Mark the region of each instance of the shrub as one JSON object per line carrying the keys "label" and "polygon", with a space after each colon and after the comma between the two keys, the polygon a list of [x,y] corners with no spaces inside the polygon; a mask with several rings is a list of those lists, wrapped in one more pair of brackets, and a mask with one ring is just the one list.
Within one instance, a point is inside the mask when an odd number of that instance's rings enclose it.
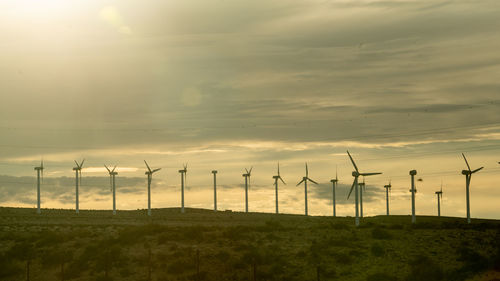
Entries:
{"label": "shrub", "polygon": [[418,256],[410,262],[410,268],[411,266],[410,274],[408,275],[406,280],[411,281],[436,281],[443,280],[443,271],[440,266],[436,264],[436,263],[426,256],[421,255]]}
{"label": "shrub", "polygon": [[371,247],[371,251],[372,255],[376,257],[380,257],[384,255],[385,254],[385,250],[383,246],[379,243],[373,243]]}
{"label": "shrub", "polygon": [[386,240],[390,240],[393,238],[392,234],[385,230],[386,229],[378,228],[374,228],[371,233],[373,239]]}
{"label": "shrub", "polygon": [[0,278],[7,278],[4,280],[10,280],[7,277],[14,275],[20,272],[22,272],[22,269],[15,265],[11,258],[8,258],[4,255],[0,255]]}
{"label": "shrub", "polygon": [[336,262],[340,264],[347,265],[353,264],[354,260],[351,255],[341,252],[336,252],[338,253],[334,253],[333,256]]}
{"label": "shrub", "polygon": [[395,277],[386,273],[376,273],[368,275],[367,280],[368,281],[396,281],[399,279]]}

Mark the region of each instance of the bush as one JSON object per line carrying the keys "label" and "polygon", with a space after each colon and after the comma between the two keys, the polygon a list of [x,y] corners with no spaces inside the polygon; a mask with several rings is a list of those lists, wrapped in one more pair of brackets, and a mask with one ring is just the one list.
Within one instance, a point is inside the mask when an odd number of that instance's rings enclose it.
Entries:
{"label": "bush", "polygon": [[4,255],[0,255],[0,278],[6,278],[5,280],[10,280],[5,277],[9,277],[23,271],[23,269],[22,269],[17,266],[16,265],[11,258],[8,258]]}
{"label": "bush", "polygon": [[345,265],[349,265],[353,263],[354,261],[354,260],[350,254],[347,254],[342,252],[338,252],[334,254],[333,255],[333,256],[337,263]]}
{"label": "bush", "polygon": [[383,246],[379,243],[373,243],[371,247],[371,251],[372,255],[376,257],[380,257],[384,255],[385,254],[385,250]]}
{"label": "bush", "polygon": [[436,264],[436,263],[426,256],[421,255],[413,259],[410,263],[410,268],[411,266],[410,274],[408,275],[406,280],[411,281],[436,281],[443,280],[443,271],[440,266]]}
{"label": "bush", "polygon": [[392,234],[385,230],[386,229],[378,228],[374,228],[372,231],[372,237],[373,239],[386,240],[390,240],[393,238]]}
{"label": "bush", "polygon": [[476,251],[466,246],[461,246],[457,251],[458,257],[457,261],[462,261],[464,264],[460,271],[463,273],[467,273],[471,274],[479,272],[488,269],[489,265],[488,259]]}
{"label": "bush", "polygon": [[371,274],[367,277],[367,281],[396,281],[399,279],[391,275],[384,273],[374,273],[376,274]]}

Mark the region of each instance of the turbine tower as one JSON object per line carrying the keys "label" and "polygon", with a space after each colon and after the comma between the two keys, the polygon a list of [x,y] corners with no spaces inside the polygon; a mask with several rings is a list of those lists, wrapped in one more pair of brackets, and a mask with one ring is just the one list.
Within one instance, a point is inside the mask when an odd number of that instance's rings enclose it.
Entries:
{"label": "turbine tower", "polygon": [[392,187],[391,182],[390,180],[388,185],[384,185],[384,187],[386,190],[386,214],[388,217],[390,213],[389,210],[389,192],[390,192]]}
{"label": "turbine tower", "polygon": [[217,187],[216,182],[216,178],[217,170],[212,170],[214,186],[214,211],[217,211],[217,196],[216,185]]}
{"label": "turbine tower", "polygon": [[359,201],[358,203],[359,198],[358,191],[359,187],[358,180],[359,176],[365,176],[378,175],[383,174],[379,172],[371,173],[360,173],[356,164],[349,152],[348,150],[347,153],[352,163],[355,170],[351,173],[354,178],[353,184],[347,198],[348,200],[354,188],[355,192],[355,215],[356,213],[355,224],[357,226],[359,226]]}
{"label": "turbine tower", "polygon": [[144,159],[145,165],[146,163],[147,171],[144,173],[147,175],[148,185],[148,216],[151,216],[151,184],[153,172],[154,173],[158,171],[162,169],[160,168],[159,168],[152,170],[151,169],[146,161]]}
{"label": "turbine tower", "polygon": [[415,193],[417,192],[414,179],[415,175],[417,175],[417,171],[415,170],[411,170],[409,173],[411,177],[411,187],[410,191],[412,194],[411,201],[412,199],[412,223],[414,224],[416,223],[415,206]]}
{"label": "turbine tower", "polygon": [[115,172],[116,166],[116,164],[112,170],[111,170],[105,165],[104,165],[108,172],[110,176],[110,187],[112,192],[113,210],[113,215],[116,215],[116,193],[115,176],[119,173]]}
{"label": "turbine tower", "polygon": [[464,154],[462,152],[462,155],[466,163],[468,170],[462,170],[462,174],[466,176],[466,198],[467,218],[467,222],[470,223],[471,223],[470,212],[470,201],[469,190],[471,179],[472,174],[476,173],[477,172],[484,168],[485,167],[480,167],[480,168],[473,170],[472,171],[467,160]]}
{"label": "turbine tower", "polygon": [[184,191],[185,183],[187,186],[187,163],[183,165],[183,169],[182,169],[178,171],[181,175],[181,213],[183,213],[185,212],[184,205]]}
{"label": "turbine tower", "polygon": [[338,177],[337,168],[336,170],[336,177],[335,179],[331,179],[330,182],[332,182],[332,193],[333,211],[333,217],[336,217],[336,188],[338,181]]}
{"label": "turbine tower", "polygon": [[278,161],[277,171],[277,175],[273,176],[275,188],[275,196],[276,214],[280,213],[279,212],[278,203],[278,179],[281,180],[286,186],[286,184],[283,179],[282,179],[280,175],[279,163]]}
{"label": "turbine tower", "polygon": [[315,184],[318,185],[318,183],[308,177],[308,167],[307,163],[305,163],[306,175],[302,179],[296,186],[298,186],[303,182],[304,182],[305,206],[305,215],[308,216],[308,200],[307,193],[308,195],[307,188],[307,182],[310,181]]}
{"label": "turbine tower", "polygon": [[245,212],[248,213],[248,187],[250,183],[251,172],[253,168],[252,166],[249,170],[245,168],[246,172],[247,173],[241,175],[245,178]]}
{"label": "turbine tower", "polygon": [[442,193],[443,193],[442,189],[442,185],[441,183],[441,188],[440,190],[435,192],[435,193],[437,196],[437,201],[438,213],[438,217],[442,216],[441,215],[440,206],[440,202],[442,199]]}
{"label": "turbine tower", "polygon": [[80,164],[75,160],[74,161],[76,165],[77,166],[73,168],[73,171],[75,171],[75,206],[76,214],[79,214],[79,185],[81,185],[81,172],[85,159],[83,159]]}
{"label": "turbine tower", "polygon": [[363,176],[363,182],[359,183],[359,191],[360,209],[360,218],[362,218],[364,217],[363,212],[363,193],[365,190],[365,181]]}
{"label": "turbine tower", "polygon": [[40,191],[41,179],[43,182],[43,172],[44,168],[43,164],[43,160],[41,160],[40,166],[34,168],[37,172],[37,213],[41,215],[41,211],[40,207],[41,203],[40,198]]}

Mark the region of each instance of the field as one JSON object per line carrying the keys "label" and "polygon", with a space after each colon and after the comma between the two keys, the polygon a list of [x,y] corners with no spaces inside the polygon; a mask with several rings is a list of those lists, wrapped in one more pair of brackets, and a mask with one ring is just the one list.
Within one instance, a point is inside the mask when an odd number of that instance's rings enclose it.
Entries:
{"label": "field", "polygon": [[475,220],[468,226],[463,218],[437,217],[417,217],[417,225],[411,225],[409,216],[381,216],[364,218],[359,228],[354,227],[354,218],[312,217],[255,213],[218,212],[196,209],[186,209],[186,214],[181,214],[179,209],[153,209],[153,217],[147,218],[145,210],[121,211],[114,217],[110,211],[81,210],[78,216],[72,210],[43,209],[41,215],[37,215],[34,209],[20,208],[0,208],[0,280],[27,280],[28,273],[30,280],[365,280],[369,281],[384,280],[495,280],[500,268],[500,220]]}

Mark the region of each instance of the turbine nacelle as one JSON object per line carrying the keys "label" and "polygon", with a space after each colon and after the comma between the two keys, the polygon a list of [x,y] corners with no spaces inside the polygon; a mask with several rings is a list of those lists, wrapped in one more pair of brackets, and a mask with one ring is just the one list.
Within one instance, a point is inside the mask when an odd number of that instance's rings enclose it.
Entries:
{"label": "turbine nacelle", "polygon": [[408,173],[412,176],[413,176],[417,175],[417,171],[416,170],[412,170]]}
{"label": "turbine nacelle", "polygon": [[217,172],[217,170],[212,170],[211,173],[216,174]]}

